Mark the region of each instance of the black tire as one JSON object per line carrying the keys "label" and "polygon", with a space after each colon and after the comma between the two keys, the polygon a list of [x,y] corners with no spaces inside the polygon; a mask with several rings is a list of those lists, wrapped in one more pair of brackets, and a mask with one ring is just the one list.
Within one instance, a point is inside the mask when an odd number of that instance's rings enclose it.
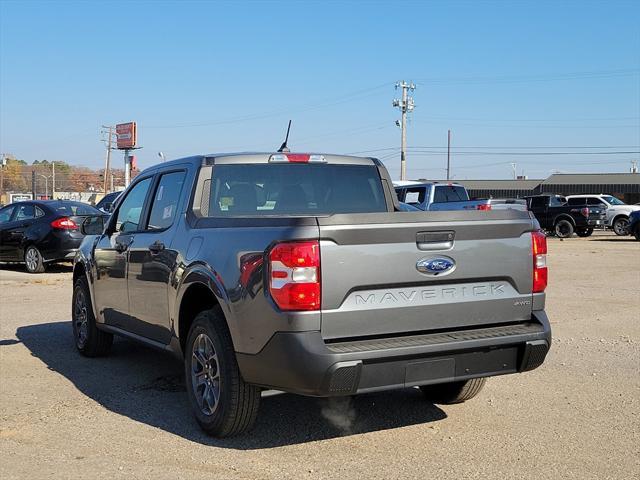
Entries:
{"label": "black tire", "polygon": [[486,382],[486,378],[475,378],[469,380],[449,383],[421,386],[420,388],[426,398],[434,403],[443,404],[452,404],[461,403],[469,400],[479,394]]}
{"label": "black tire", "polygon": [[625,236],[629,234],[628,228],[629,224],[629,219],[626,217],[617,217],[614,221],[612,226],[615,234],[619,236]]}
{"label": "black tire", "polygon": [[78,351],[83,355],[89,357],[94,357],[103,356],[109,353],[113,340],[113,335],[109,333],[102,331],[97,328],[92,306],[91,299],[86,277],[82,276],[76,280],[73,293],[72,302],[72,324],[75,344]]}
{"label": "black tire", "polygon": [[634,233],[634,234],[636,241],[640,241],[640,224],[636,225]]}
{"label": "black tire", "polygon": [[[196,419],[203,430],[208,434],[220,438],[241,434],[251,429],[255,423],[260,401],[260,388],[244,382],[239,371],[232,341],[222,311],[218,307],[200,313],[195,318],[190,328],[185,348],[185,380],[188,397]],[[214,402],[212,408],[210,400]]]}
{"label": "black tire", "polygon": [[569,238],[573,235],[574,231],[574,227],[572,223],[568,220],[564,219],[560,219],[555,223],[554,230],[555,235],[559,238]]}
{"label": "black tire", "polygon": [[45,266],[43,258],[39,250],[35,246],[31,245],[25,249],[24,256],[24,261],[27,272],[32,273],[43,273],[45,270]]}
{"label": "black tire", "polygon": [[587,237],[591,236],[594,230],[593,228],[588,228],[584,229],[580,229],[576,230],[576,233],[578,237],[586,238]]}

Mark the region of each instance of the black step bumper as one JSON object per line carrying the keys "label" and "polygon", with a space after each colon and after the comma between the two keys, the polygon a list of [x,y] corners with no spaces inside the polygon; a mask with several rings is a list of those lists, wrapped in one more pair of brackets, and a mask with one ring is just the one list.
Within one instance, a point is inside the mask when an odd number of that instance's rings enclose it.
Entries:
{"label": "black step bumper", "polygon": [[319,396],[349,395],[359,393],[454,381],[528,371],[538,367],[543,363],[551,344],[551,332],[548,319],[544,311],[537,311],[530,322],[480,328],[388,338],[369,339],[344,342],[326,343],[319,332],[277,332],[260,353],[253,355],[237,353],[239,367],[245,381],[265,387],[304,395]]}

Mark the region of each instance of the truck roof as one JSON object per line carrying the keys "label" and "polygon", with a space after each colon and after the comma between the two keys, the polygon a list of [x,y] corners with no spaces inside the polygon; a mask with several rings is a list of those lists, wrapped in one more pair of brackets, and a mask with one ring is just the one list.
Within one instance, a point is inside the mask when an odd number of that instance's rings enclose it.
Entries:
{"label": "truck roof", "polygon": [[[286,163],[287,161],[291,163],[317,163],[353,165],[380,165],[379,160],[371,157],[361,157],[345,155],[319,153],[277,152],[240,152],[236,153],[220,153],[204,154],[181,158],[153,165],[142,172],[146,173],[161,168],[165,168],[187,163],[198,165],[227,164],[255,164],[272,163]],[[274,161],[277,155],[278,159]]]}
{"label": "truck roof", "polygon": [[393,181],[394,187],[404,187],[417,186],[434,185],[457,186],[462,187],[462,185],[454,182],[448,182],[446,183],[434,181],[405,181],[399,180],[401,181]]}

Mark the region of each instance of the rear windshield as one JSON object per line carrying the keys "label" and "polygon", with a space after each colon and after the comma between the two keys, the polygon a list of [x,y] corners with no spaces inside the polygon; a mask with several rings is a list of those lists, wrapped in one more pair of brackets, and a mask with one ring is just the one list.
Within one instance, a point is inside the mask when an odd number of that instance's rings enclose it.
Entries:
{"label": "rear windshield", "polygon": [[91,206],[80,202],[63,202],[50,204],[48,206],[58,214],[68,216],[98,215],[102,215],[102,212]]}
{"label": "rear windshield", "polygon": [[461,186],[446,185],[438,185],[435,187],[434,202],[435,203],[456,202],[461,201],[468,201],[469,199],[467,192],[465,188]]}
{"label": "rear windshield", "polygon": [[288,215],[308,215],[312,216],[342,213],[367,213],[387,211],[381,180],[376,167],[363,165],[293,164],[284,164],[216,165],[213,169],[208,216],[214,217]]}

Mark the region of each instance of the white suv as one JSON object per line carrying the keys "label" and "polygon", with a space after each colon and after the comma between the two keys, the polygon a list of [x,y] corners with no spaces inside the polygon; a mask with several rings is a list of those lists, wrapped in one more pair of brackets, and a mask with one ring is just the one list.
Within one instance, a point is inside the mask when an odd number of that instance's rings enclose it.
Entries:
{"label": "white suv", "polygon": [[605,226],[614,230],[617,235],[628,235],[629,216],[631,212],[640,210],[640,206],[636,205],[628,205],[612,195],[597,194],[599,195],[572,195],[566,197],[569,205],[573,202],[579,201],[576,199],[586,199],[587,205],[602,205],[606,207],[606,211]]}

